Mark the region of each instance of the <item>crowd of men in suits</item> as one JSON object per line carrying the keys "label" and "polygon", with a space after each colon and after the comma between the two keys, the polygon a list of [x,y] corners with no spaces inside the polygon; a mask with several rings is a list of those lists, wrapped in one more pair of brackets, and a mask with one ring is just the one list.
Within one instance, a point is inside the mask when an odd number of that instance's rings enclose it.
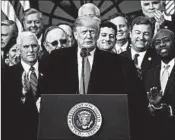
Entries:
{"label": "crowd of men in suits", "polygon": [[107,22],[101,22],[100,15],[100,11],[94,4],[90,3],[85,4],[78,10],[78,17],[72,27],[68,23],[63,23],[48,27],[44,32],[43,25],[43,18],[42,13],[35,9],[31,8],[24,12],[23,22],[24,31],[18,34],[17,28],[15,22],[7,20],[1,22],[1,48],[2,92],[2,117],[3,121],[2,130],[4,139],[33,140],[37,139],[37,131],[39,114],[40,108],[41,94],[119,94],[123,93],[128,95],[128,102],[131,140],[165,140],[163,139],[171,140],[175,138],[173,131],[175,127],[175,53],[174,16],[165,16],[162,1],[157,0],[145,1],[141,1],[142,13],[131,20],[125,14],[115,14],[109,18]]}

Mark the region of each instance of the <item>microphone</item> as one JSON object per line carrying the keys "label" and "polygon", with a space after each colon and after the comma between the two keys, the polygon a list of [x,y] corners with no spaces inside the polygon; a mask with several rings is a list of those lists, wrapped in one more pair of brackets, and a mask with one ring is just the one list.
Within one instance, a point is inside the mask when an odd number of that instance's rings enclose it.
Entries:
{"label": "microphone", "polygon": [[81,57],[83,58],[90,55],[90,53],[87,48],[82,48],[80,54]]}

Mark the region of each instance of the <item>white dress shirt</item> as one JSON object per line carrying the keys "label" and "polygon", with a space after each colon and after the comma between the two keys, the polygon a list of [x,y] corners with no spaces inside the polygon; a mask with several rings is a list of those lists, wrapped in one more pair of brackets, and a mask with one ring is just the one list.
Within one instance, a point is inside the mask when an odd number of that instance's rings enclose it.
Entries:
{"label": "white dress shirt", "polygon": [[117,44],[115,44],[115,46],[112,50],[113,52],[119,54],[125,51],[127,51],[127,48],[129,43],[127,42],[122,46],[121,47]]}
{"label": "white dress shirt", "polygon": [[[78,72],[79,84],[80,82],[82,69],[82,58],[80,54],[81,50],[78,46],[77,58],[78,58],[77,62],[78,60]],[[96,49],[95,49],[91,51],[89,57],[88,55],[88,59],[90,64],[90,68],[92,71],[92,67],[94,58],[94,54]],[[80,84],[79,85],[79,90],[80,88]]]}
{"label": "white dress shirt", "polygon": [[[30,80],[30,75],[31,73],[30,68],[31,66],[23,61],[21,59],[21,63],[23,68],[27,75],[29,80]],[[38,67],[39,69],[39,65],[38,61],[33,65],[34,69],[35,72],[38,80],[39,77],[39,71]],[[40,111],[40,106],[41,98],[40,96],[36,102],[36,106],[39,113]],[[24,105],[26,98],[24,98],[26,97],[22,98],[21,99]]]}
{"label": "white dress shirt", "polygon": [[144,57],[146,53],[146,51],[142,52],[136,52],[131,46],[131,56],[133,61],[134,59],[135,54],[139,54],[138,59],[137,57],[138,61],[138,66],[137,66],[140,70],[141,68],[141,67]]}
{"label": "white dress shirt", "polygon": [[[30,68],[31,66],[23,61],[21,59],[21,63],[23,67],[23,68],[28,76],[29,81],[30,79],[30,75],[31,73]],[[33,66],[38,80],[39,77],[39,70],[38,69],[39,65],[38,60]]]}
{"label": "white dress shirt", "polygon": [[[170,75],[175,64],[175,59],[173,59],[167,64],[162,61],[161,60],[161,65],[160,76],[160,80],[161,82],[163,72],[165,68],[166,64],[167,65],[171,66],[166,70],[168,70],[169,76],[171,76]],[[162,89],[164,95],[164,90],[166,89]],[[167,84],[167,83],[166,82],[166,84]],[[169,78],[169,77],[168,77],[168,78]]]}

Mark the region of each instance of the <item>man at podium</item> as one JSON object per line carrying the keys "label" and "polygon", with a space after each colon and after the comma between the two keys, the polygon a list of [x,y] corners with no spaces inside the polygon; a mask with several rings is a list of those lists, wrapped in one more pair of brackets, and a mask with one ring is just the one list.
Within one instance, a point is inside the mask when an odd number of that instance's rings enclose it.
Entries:
{"label": "man at podium", "polygon": [[62,49],[53,51],[49,57],[47,67],[42,70],[43,76],[41,88],[41,93],[44,94],[110,94],[123,93],[128,94],[129,113],[130,117],[131,130],[131,136],[134,140],[143,136],[142,134],[143,128],[143,124],[146,110],[147,110],[146,100],[147,98],[140,86],[136,75],[136,71],[132,62],[122,57],[100,50],[96,46],[96,42],[98,38],[100,23],[100,21],[97,17],[88,15],[89,16],[82,16],[77,18],[74,24],[74,28],[73,29],[75,38],[77,42],[77,46]]}

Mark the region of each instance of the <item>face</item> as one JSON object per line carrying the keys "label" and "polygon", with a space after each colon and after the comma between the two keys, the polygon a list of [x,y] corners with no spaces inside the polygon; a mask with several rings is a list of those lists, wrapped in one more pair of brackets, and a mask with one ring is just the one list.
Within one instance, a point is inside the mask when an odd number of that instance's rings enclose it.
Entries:
{"label": "face", "polygon": [[68,46],[67,37],[66,33],[62,30],[60,29],[54,29],[50,31],[49,31],[46,37],[45,46],[47,50],[49,53],[54,50],[56,49],[65,48]]}
{"label": "face", "polygon": [[117,32],[116,37],[117,41],[123,40],[127,40],[128,38],[129,33],[129,29],[125,18],[124,17],[120,17],[120,16],[115,18],[109,21],[113,23],[117,26]]}
{"label": "face", "polygon": [[99,37],[97,41],[97,46],[101,49],[106,50],[110,50],[108,51],[112,50],[112,49],[115,45],[116,41],[115,43],[116,39],[115,36],[115,32],[113,28],[103,27],[100,29],[100,32]]}
{"label": "face", "polygon": [[132,47],[135,51],[140,52],[145,51],[149,46],[151,41],[152,35],[151,26],[149,25],[144,24],[136,25],[136,23],[133,27],[133,28],[130,34],[131,41]]}
{"label": "face", "polygon": [[146,0],[141,0],[141,5],[143,14],[148,17],[150,18],[154,17],[154,13],[157,9],[158,10],[162,11],[163,10],[163,6],[162,2],[159,1],[161,0],[152,0],[144,1]]}
{"label": "face", "polygon": [[71,47],[73,45],[74,41],[72,29],[68,26],[66,25],[60,25],[59,27],[63,29],[67,34],[68,42],[68,47]]}
{"label": "face", "polygon": [[20,46],[19,47],[20,55],[22,60],[28,64],[30,64],[30,65],[35,63],[37,60],[38,56],[39,46],[37,41],[34,36],[31,35],[23,38]]}
{"label": "face", "polygon": [[172,33],[164,31],[162,32],[160,32],[156,37],[153,44],[155,48],[157,53],[162,57],[166,57],[170,55],[173,51],[173,43],[174,37],[173,39]]}
{"label": "face", "polygon": [[10,26],[3,25],[2,27],[1,25],[1,49],[4,49],[7,44],[11,38],[13,34],[11,33],[13,32]]}
{"label": "face", "polygon": [[41,33],[43,28],[43,24],[41,19],[40,18],[39,14],[37,13],[33,13],[35,14],[31,14],[27,16],[26,17],[24,20],[23,24],[24,26],[24,30],[26,31],[30,31],[36,34],[37,35]]}
{"label": "face", "polygon": [[82,48],[86,48],[90,50],[94,48],[95,48],[98,35],[98,29],[93,28],[88,26],[78,26],[80,27],[76,27],[76,31],[74,33],[75,38],[77,41],[79,47]]}
{"label": "face", "polygon": [[9,59],[12,64],[16,64],[17,62],[18,57],[17,54],[17,45],[13,45],[10,49],[8,53],[9,54],[7,54]]}

